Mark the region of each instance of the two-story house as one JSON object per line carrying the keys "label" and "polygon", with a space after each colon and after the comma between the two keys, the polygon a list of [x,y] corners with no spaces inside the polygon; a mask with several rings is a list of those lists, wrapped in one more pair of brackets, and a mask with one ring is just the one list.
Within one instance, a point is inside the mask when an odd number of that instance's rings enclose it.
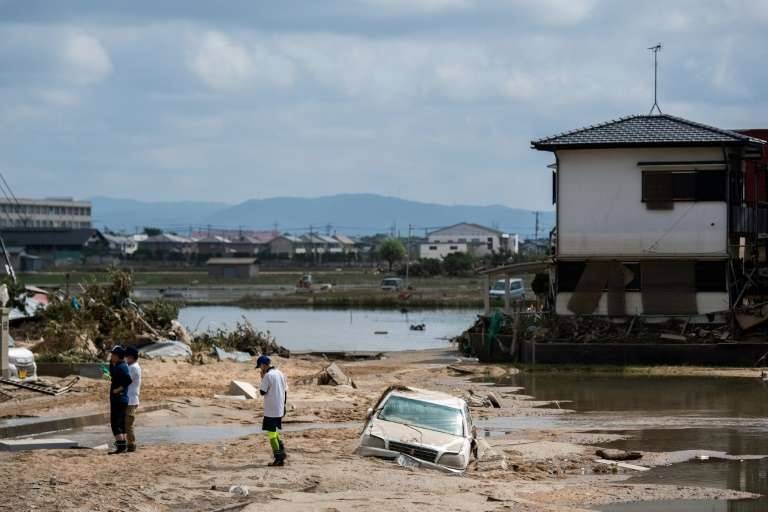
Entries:
{"label": "two-story house", "polygon": [[504,251],[509,251],[515,255],[518,251],[518,236],[505,234],[499,230],[471,223],[462,222],[457,224],[436,230],[428,233],[426,242],[420,245],[419,256],[423,258],[443,258],[449,254],[458,252],[471,254],[475,256],[483,256]]}
{"label": "two-story house", "polygon": [[728,311],[734,296],[734,245],[738,246],[737,234],[729,230],[731,216],[742,199],[742,179],[744,160],[762,152],[763,140],[668,115],[631,116],[532,141],[533,149],[552,152],[556,160],[553,173],[556,210],[554,288],[556,313],[560,315],[591,314],[614,316],[649,315],[699,317]]}

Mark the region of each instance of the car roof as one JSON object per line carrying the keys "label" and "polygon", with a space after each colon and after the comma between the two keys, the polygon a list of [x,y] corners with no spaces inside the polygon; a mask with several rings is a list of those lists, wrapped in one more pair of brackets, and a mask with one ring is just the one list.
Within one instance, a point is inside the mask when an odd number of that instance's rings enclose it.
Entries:
{"label": "car roof", "polygon": [[446,393],[435,391],[411,387],[397,389],[392,391],[390,396],[398,396],[437,404],[457,409],[463,409],[466,405],[465,400]]}
{"label": "car roof", "polygon": [[[523,279],[521,278],[510,278],[509,281],[512,282],[523,282]],[[505,279],[498,279],[497,282],[505,282]]]}

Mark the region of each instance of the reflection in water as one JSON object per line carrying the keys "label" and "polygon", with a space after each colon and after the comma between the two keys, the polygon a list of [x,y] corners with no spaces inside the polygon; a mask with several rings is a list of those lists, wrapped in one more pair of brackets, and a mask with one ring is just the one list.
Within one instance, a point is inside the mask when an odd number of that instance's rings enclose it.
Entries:
{"label": "reflection in water", "polygon": [[[190,330],[206,330],[232,327],[245,316],[256,328],[270,331],[280,344],[294,351],[390,351],[441,348],[448,348],[446,339],[458,335],[472,323],[478,311],[465,309],[414,310],[404,314],[397,310],[370,310],[360,309],[348,310],[292,308],[248,309],[230,306],[195,306],[182,308],[179,317],[181,323]],[[413,324],[425,324],[425,330],[419,331],[409,329]]]}
{"label": "reflection in water", "polygon": [[[521,386],[538,400],[571,400],[567,406],[578,412],[558,419],[571,427],[623,433],[632,438],[603,445],[615,448],[650,451],[713,450],[735,455],[768,455],[768,388],[757,379],[735,378],[666,377],[574,374],[562,373],[521,374],[499,381],[501,385]],[[700,486],[734,489],[764,495],[768,494],[768,459],[748,460],[722,460],[712,459],[706,462],[687,462],[658,468],[631,478],[628,482]],[[712,500],[690,500],[612,505],[599,509],[606,512],[661,511],[695,512],[706,511],[750,512],[768,511],[768,496],[755,500],[743,500],[727,502]]]}

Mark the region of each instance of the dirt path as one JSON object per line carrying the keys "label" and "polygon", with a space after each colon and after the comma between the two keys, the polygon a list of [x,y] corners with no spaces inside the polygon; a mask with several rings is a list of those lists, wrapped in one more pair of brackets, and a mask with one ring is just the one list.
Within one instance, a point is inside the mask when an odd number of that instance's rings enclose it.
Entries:
{"label": "dirt path", "polygon": [[[600,442],[599,436],[557,429],[513,432],[503,437],[489,439],[495,450],[507,458],[507,466],[475,464],[460,478],[422,469],[408,470],[388,461],[361,458],[353,454],[360,426],[350,427],[348,422],[360,422],[386,385],[402,383],[464,395],[470,388],[480,393],[484,387],[445,367],[456,360],[455,355],[436,351],[393,353],[384,360],[345,363],[358,388],[318,386],[309,381],[327,363],[317,357],[277,361],[290,380],[289,421],[323,425],[327,428],[286,433],[290,459],[285,469],[266,468],[270,453],[265,436],[259,433],[224,441],[189,444],[154,444],[141,446],[137,453],[113,457],[96,450],[45,451],[0,454],[0,479],[5,491],[0,510],[87,511],[212,511],[242,504],[241,510],[258,511],[268,504],[269,510],[385,510],[580,511],[596,504],[635,500],[745,496],[734,492],[623,483],[625,474],[595,474],[591,443]],[[141,427],[200,425],[259,425],[261,400],[235,402],[212,399],[214,394],[225,393],[232,378],[258,383],[258,374],[249,364],[213,363],[192,366],[186,363],[144,361],[144,402],[168,402],[170,409],[140,416],[138,422]],[[104,409],[105,383],[85,380],[75,393],[55,398],[39,397],[0,404],[0,416],[15,414],[60,414]],[[565,410],[530,400],[513,389],[499,390],[502,409],[472,409],[476,419],[498,416],[532,416],[567,414]],[[469,367],[477,376],[506,374],[508,368],[476,365]],[[234,484],[248,487],[249,495],[241,498],[228,491]]]}

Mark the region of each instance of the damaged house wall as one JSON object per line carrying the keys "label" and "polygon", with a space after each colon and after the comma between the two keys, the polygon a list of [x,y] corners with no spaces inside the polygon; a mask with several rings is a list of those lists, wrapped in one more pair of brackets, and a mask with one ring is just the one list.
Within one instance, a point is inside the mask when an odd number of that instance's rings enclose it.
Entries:
{"label": "damaged house wall", "polygon": [[558,150],[558,216],[556,313],[561,315],[592,314],[612,316],[635,315],[702,315],[728,310],[729,300],[726,283],[728,248],[728,224],[725,173],[722,165],[681,165],[681,162],[723,162],[722,148],[713,147],[657,148],[617,148]]}

